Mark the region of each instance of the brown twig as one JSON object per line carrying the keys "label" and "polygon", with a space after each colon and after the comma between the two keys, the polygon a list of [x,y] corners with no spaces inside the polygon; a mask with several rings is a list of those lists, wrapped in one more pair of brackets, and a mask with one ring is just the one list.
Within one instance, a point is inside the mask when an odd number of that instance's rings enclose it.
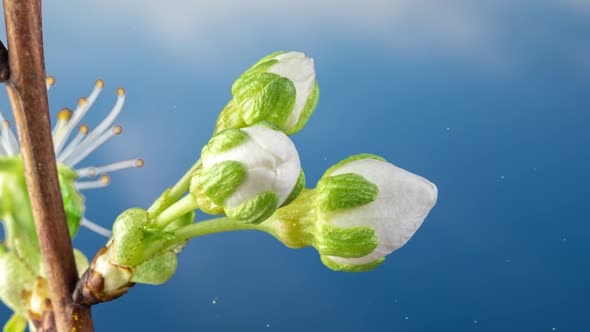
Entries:
{"label": "brown twig", "polygon": [[71,298],[78,278],[60,190],[51,132],[45,77],[45,70],[43,50],[41,12],[41,0],[3,0],[7,37],[10,77],[6,85],[16,122],[20,141],[26,179],[49,288],[52,305],[58,331],[93,331],[90,307],[75,305]]}

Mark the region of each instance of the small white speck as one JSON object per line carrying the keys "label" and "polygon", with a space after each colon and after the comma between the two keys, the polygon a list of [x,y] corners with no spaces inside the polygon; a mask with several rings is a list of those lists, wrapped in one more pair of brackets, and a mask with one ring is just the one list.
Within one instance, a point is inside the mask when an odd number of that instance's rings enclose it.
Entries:
{"label": "small white speck", "polygon": [[506,176],[502,175],[498,177],[502,180],[506,179],[505,178],[505,177]]}
{"label": "small white speck", "polygon": [[214,305],[217,304],[217,298],[213,298],[215,299],[212,299],[211,303]]}
{"label": "small white speck", "polygon": [[405,320],[408,320],[410,318],[407,316],[405,316]]}
{"label": "small white speck", "polygon": [[266,327],[269,328],[270,326],[270,324],[266,324]]}
{"label": "small white speck", "polygon": [[478,323],[478,320],[474,320],[473,323],[476,324]]}
{"label": "small white speck", "polygon": [[566,242],[567,240],[568,239],[564,238],[563,237],[562,242]]}
{"label": "small white speck", "polygon": [[448,127],[447,126],[446,131],[450,131],[451,129],[452,128]]}
{"label": "small white speck", "polygon": [[511,261],[511,259],[505,259],[506,264],[507,263],[510,263]]}
{"label": "small white speck", "polygon": [[554,327],[553,326],[552,331],[556,331],[556,328]]}

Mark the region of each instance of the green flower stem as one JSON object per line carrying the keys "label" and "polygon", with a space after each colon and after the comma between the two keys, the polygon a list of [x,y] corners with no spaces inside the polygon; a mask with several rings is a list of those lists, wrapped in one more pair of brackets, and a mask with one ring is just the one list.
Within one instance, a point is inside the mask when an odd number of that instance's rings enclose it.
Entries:
{"label": "green flower stem", "polygon": [[160,196],[149,208],[148,211],[151,217],[157,217],[159,214],[178,201],[183,194],[188,191],[193,171],[201,165],[201,159],[199,159],[182,177],[173,187],[169,188],[163,193]]}
{"label": "green flower stem", "polygon": [[179,199],[189,188],[192,175],[193,171],[201,165],[201,159],[197,160],[197,161],[183,176],[172,188],[169,193],[169,199],[175,201]]}
{"label": "green flower stem", "polygon": [[192,238],[210,234],[232,231],[245,230],[256,230],[268,232],[268,229],[262,224],[257,225],[255,224],[248,224],[225,217],[221,217],[191,224],[178,229],[174,233],[175,241],[181,242]]}
{"label": "green flower stem", "polygon": [[171,205],[158,215],[152,222],[155,227],[159,229],[163,229],[172,222],[177,219],[190,212],[195,210],[199,207],[197,202],[191,194],[189,194],[184,197],[175,203]]}

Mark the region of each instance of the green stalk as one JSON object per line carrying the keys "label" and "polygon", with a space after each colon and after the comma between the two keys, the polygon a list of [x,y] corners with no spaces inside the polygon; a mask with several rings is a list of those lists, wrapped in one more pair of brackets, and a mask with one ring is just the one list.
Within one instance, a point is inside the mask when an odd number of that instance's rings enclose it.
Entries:
{"label": "green stalk", "polygon": [[188,213],[197,209],[198,205],[196,201],[189,192],[189,194],[177,201],[173,204],[160,213],[152,222],[155,227],[159,229],[163,229],[167,226],[173,221]]}
{"label": "green stalk", "polygon": [[172,188],[168,194],[168,198],[173,201],[177,200],[189,189],[193,171],[201,165],[201,159],[197,160],[197,161],[183,176]]}
{"label": "green stalk", "polygon": [[147,210],[151,218],[157,217],[157,216],[179,200],[182,195],[189,190],[192,174],[196,168],[198,168],[201,164],[201,159],[199,159],[181,178],[174,186],[169,188],[161,194]]}
{"label": "green stalk", "polygon": [[268,229],[262,224],[248,224],[225,217],[221,217],[191,224],[180,228],[174,232],[175,241],[181,242],[196,237],[223,232],[243,230],[256,230],[268,232]]}

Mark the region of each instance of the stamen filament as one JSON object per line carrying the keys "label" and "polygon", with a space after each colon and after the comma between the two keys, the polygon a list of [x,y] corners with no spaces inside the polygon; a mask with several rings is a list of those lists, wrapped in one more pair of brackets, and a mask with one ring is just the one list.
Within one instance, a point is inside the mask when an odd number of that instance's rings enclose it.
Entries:
{"label": "stamen filament", "polygon": [[55,142],[55,151],[58,155],[74,127],[75,127],[90,108],[98,97],[104,86],[104,82],[100,79],[96,81],[95,86],[88,98],[79,98],[78,106],[74,112],[71,121],[69,121],[63,132],[63,134],[57,137]]}
{"label": "stamen filament", "polygon": [[0,128],[0,134],[2,137],[2,142],[4,149],[8,155],[14,155],[18,154],[20,149],[19,144],[14,134],[10,128],[10,122],[2,117]]}
{"label": "stamen filament", "polygon": [[106,175],[102,175],[99,179],[91,181],[85,181],[81,182],[79,181],[75,183],[75,186],[77,190],[84,190],[102,188],[108,186],[110,183],[110,178],[109,176],[105,174]]}
{"label": "stamen filament", "polygon": [[71,154],[70,158],[66,159],[64,163],[68,166],[73,167],[82,160],[112,137],[118,135],[122,133],[122,126],[115,126],[110,128],[112,130],[107,131],[97,138],[92,140],[88,137],[84,142],[89,141],[88,144],[81,143]]}
{"label": "stamen filament", "polygon": [[88,137],[79,145],[81,149],[88,146],[92,144],[93,140],[100,136],[104,134],[108,127],[112,125],[112,124],[120,113],[124,105],[125,97],[125,90],[122,88],[117,88],[117,100],[110,112],[105,118],[93,131],[89,133]]}
{"label": "stamen filament", "polygon": [[83,218],[81,222],[81,225],[96,233],[105,237],[110,238],[112,234],[113,233],[109,230],[85,218]]}
{"label": "stamen filament", "polygon": [[57,161],[61,162],[70,156],[73,151],[86,136],[89,131],[89,127],[85,124],[81,124],[83,125],[80,125],[78,133],[74,138],[66,147],[57,157]]}
{"label": "stamen filament", "polygon": [[93,177],[97,174],[104,173],[110,173],[121,170],[129,168],[139,168],[143,167],[144,163],[143,159],[131,159],[129,160],[125,160],[98,167],[88,167],[77,170],[76,171],[80,177]]}

